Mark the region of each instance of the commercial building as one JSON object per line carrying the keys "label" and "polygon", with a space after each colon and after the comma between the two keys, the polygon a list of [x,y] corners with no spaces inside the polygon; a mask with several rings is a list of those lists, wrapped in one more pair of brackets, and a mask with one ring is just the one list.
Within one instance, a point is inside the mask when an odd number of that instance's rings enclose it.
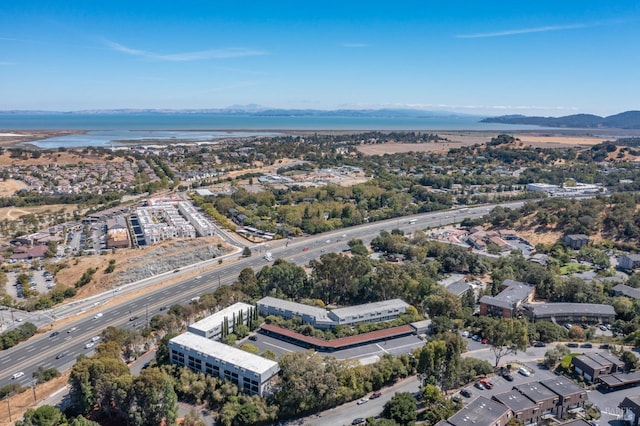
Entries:
{"label": "commercial building", "polygon": [[255,308],[251,305],[239,302],[215,313],[214,314],[188,326],[188,331],[194,334],[199,335],[208,339],[215,339],[220,338],[225,324],[227,324],[229,333],[233,333],[236,322],[239,317],[242,317],[243,324],[247,325],[249,317]]}
{"label": "commercial building", "polygon": [[106,234],[106,246],[108,249],[117,248],[126,248],[130,247],[130,241],[128,229],[125,217],[120,215],[106,220],[107,231]]}
{"label": "commercial building", "polygon": [[576,303],[543,303],[539,304],[523,304],[521,308],[523,313],[529,317],[532,321],[546,320],[558,323],[588,323],[592,324],[603,323],[613,323],[616,314],[613,306],[602,304]]}
{"label": "commercial building", "polygon": [[269,392],[270,380],[279,373],[278,363],[222,343],[217,342],[195,334],[188,332],[175,337],[169,341],[168,346],[171,364],[187,367],[194,371],[222,378],[236,384],[243,393],[263,395]]}
{"label": "commercial building", "polygon": [[406,311],[409,305],[400,299],[395,299],[330,310],[275,298],[271,297],[265,297],[257,302],[258,312],[263,316],[274,315],[289,319],[293,317],[300,318],[303,324],[309,324],[316,328],[323,329],[333,328],[339,325],[355,325],[360,323],[389,321],[397,318]]}
{"label": "commercial building", "polygon": [[492,315],[507,318],[511,318],[515,317],[517,311],[522,304],[529,302],[533,299],[535,292],[535,287],[522,282],[511,280],[505,280],[502,284],[500,293],[495,296],[483,296],[480,300],[480,315]]}
{"label": "commercial building", "polygon": [[619,359],[609,354],[600,352],[598,353],[585,354],[572,358],[571,363],[578,374],[583,376],[586,381],[594,382],[602,376],[624,371],[625,363]]}

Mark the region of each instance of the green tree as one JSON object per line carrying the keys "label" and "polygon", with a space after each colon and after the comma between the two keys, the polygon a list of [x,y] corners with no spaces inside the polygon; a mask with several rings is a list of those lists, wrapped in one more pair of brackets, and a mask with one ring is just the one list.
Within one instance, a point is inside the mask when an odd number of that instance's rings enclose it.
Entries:
{"label": "green tree", "polygon": [[164,422],[169,425],[174,425],[176,421],[178,407],[177,404],[177,397],[174,390],[171,379],[163,372],[159,369],[155,368],[150,368],[142,371],[140,375],[134,379],[133,386],[133,403],[129,411],[129,415],[130,421],[137,425],[146,426],[156,426]]}
{"label": "green tree", "polygon": [[253,354],[258,355],[259,353],[259,347],[258,349],[255,345],[248,343],[244,343],[240,348],[240,349]]}
{"label": "green tree", "polygon": [[398,392],[384,405],[383,413],[383,417],[393,420],[401,425],[414,425],[417,418],[416,407],[416,401],[410,393],[406,392]]}
{"label": "green tree", "polygon": [[621,355],[620,358],[625,364],[625,369],[628,371],[633,371],[637,369],[639,365],[638,359],[636,355],[629,351],[624,350]]}
{"label": "green tree", "polygon": [[498,366],[501,358],[509,354],[517,354],[518,350],[525,351],[528,345],[528,335],[527,324],[523,320],[511,319],[493,319],[489,327],[485,331],[485,336],[488,340],[492,351],[495,357],[495,367]]}
{"label": "green tree", "polygon": [[48,405],[44,405],[36,409],[28,409],[25,413],[22,420],[16,421],[15,426],[59,426],[66,425],[67,423],[65,416],[58,408]]}
{"label": "green tree", "polygon": [[252,253],[251,249],[247,246],[245,246],[242,252],[243,257],[249,257],[253,254]]}

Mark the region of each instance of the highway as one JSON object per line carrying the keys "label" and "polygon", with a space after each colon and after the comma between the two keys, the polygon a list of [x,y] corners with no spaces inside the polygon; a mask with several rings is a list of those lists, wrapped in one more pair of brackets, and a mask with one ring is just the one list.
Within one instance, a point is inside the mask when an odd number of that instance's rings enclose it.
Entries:
{"label": "highway", "polygon": [[[95,306],[91,309],[77,307],[78,301],[73,305],[76,312],[68,308],[65,312],[72,318],[63,329],[54,325],[52,329],[10,349],[0,352],[0,387],[15,382],[27,387],[33,384],[32,374],[38,367],[53,368],[63,371],[71,367],[79,354],[92,354],[93,348],[84,347],[107,326],[123,328],[142,327],[149,318],[161,312],[159,308],[176,304],[188,304],[192,298],[214,290],[220,285],[229,285],[234,282],[242,269],[252,267],[256,272],[269,263],[262,257],[267,250],[272,253],[274,259],[282,258],[302,266],[326,252],[340,252],[347,247],[347,241],[356,238],[367,244],[383,230],[390,231],[396,227],[408,232],[460,222],[465,217],[474,218],[483,216],[496,205],[441,211],[371,223],[319,235],[271,242],[269,247],[252,247],[253,255],[243,259],[238,253],[220,263],[207,260],[207,266],[199,266],[200,275],[161,287],[133,300],[118,300],[119,294],[125,295],[126,291],[105,293],[100,297],[113,299],[109,307]],[[516,208],[522,205],[523,201],[500,204],[506,207]],[[24,376],[12,380],[12,374],[24,371]],[[175,278],[174,274],[170,273],[154,280]],[[129,321],[131,316],[137,316],[137,320]],[[59,332],[57,336],[51,336],[52,332]],[[60,353],[65,356],[56,358]]]}

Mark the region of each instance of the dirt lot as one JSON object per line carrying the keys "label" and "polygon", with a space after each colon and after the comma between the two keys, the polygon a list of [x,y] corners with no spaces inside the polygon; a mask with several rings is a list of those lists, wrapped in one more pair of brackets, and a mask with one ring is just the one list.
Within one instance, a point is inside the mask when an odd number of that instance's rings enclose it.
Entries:
{"label": "dirt lot", "polygon": [[579,136],[540,134],[526,133],[528,134],[515,134],[514,137],[518,138],[526,145],[543,148],[575,146],[591,146],[599,144],[606,141],[607,139],[589,136]]}
{"label": "dirt lot", "polygon": [[0,181],[0,197],[10,197],[16,192],[22,189],[27,189],[28,185],[21,181],[12,179],[8,179],[4,181]]}
{"label": "dirt lot", "polygon": [[8,207],[0,208],[0,220],[8,219],[9,220],[17,220],[22,216],[30,214],[53,213],[62,210],[66,213],[71,213],[77,209],[77,205],[73,204],[63,204],[59,205],[36,206],[30,207]]}

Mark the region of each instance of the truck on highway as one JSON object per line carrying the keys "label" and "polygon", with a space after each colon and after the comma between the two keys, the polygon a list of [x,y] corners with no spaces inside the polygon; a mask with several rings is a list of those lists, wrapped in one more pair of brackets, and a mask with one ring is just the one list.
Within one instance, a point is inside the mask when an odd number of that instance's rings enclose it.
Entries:
{"label": "truck on highway", "polygon": [[268,252],[264,255],[264,259],[270,262],[273,261],[272,253]]}

